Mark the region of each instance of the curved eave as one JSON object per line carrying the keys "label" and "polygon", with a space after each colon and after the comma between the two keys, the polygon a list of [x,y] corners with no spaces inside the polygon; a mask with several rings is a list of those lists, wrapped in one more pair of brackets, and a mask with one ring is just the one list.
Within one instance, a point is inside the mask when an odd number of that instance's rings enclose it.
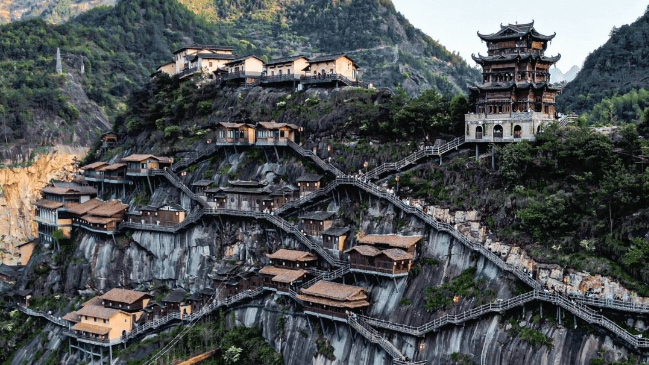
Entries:
{"label": "curved eave", "polygon": [[477,58],[473,53],[471,56],[473,60],[477,63],[481,65],[484,65],[484,61],[480,55],[479,54]]}

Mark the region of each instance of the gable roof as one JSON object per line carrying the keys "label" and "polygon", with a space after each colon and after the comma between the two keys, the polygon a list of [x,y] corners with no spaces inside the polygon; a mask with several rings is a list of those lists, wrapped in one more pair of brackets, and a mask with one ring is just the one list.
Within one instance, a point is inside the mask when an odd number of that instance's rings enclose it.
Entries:
{"label": "gable roof", "polygon": [[120,168],[126,167],[126,164],[122,163],[116,163],[114,164],[113,164],[101,167],[96,170],[99,171],[112,171],[116,170]]}
{"label": "gable roof", "polygon": [[118,288],[114,288],[100,297],[101,299],[128,304],[131,304],[143,298],[150,297],[148,293],[129,290]]}
{"label": "gable roof", "polygon": [[98,193],[96,189],[90,186],[84,186],[72,183],[66,183],[65,185],[55,182],[53,186],[47,186],[41,189],[41,193],[46,193],[56,195],[90,195]]}
{"label": "gable roof", "polygon": [[303,58],[307,60],[308,61],[307,57],[303,55],[297,55],[283,58],[279,58],[271,60],[265,64],[266,66],[275,65],[291,62],[292,62],[301,58]]}
{"label": "gable roof", "polygon": [[296,179],[297,182],[317,182],[321,180],[322,176],[315,174],[304,174]]}
{"label": "gable roof", "polygon": [[395,261],[400,260],[411,260],[413,259],[413,255],[401,249],[395,248],[391,248],[393,249],[388,249],[381,252],[383,254],[389,258]]}
{"label": "gable roof", "polygon": [[298,217],[298,219],[305,219],[321,221],[322,220],[327,220],[334,216],[336,214],[333,212],[325,212],[321,211],[319,212],[312,212],[306,213]]}
{"label": "gable roof", "polygon": [[274,121],[269,121],[271,122],[265,121],[261,121],[263,122],[258,122],[257,127],[261,126],[262,128],[271,130],[273,129],[277,129],[285,127],[291,129],[299,130],[299,127],[293,124],[287,123],[278,123]]}
{"label": "gable roof", "polygon": [[181,289],[177,289],[167,294],[161,301],[161,302],[166,303],[180,303],[184,301],[186,292]]}
{"label": "gable roof", "polygon": [[267,254],[266,256],[272,259],[286,260],[291,261],[299,261],[301,262],[318,260],[316,256],[309,252],[295,250],[281,249],[272,254]]}
{"label": "gable roof", "polygon": [[326,281],[319,281],[307,289],[302,289],[302,292],[306,294],[328,299],[340,301],[345,301],[362,300],[367,299],[365,288],[361,287],[342,284]]}
{"label": "gable roof", "polygon": [[83,203],[78,204],[67,209],[68,212],[74,214],[81,216],[86,214],[90,211],[94,209],[103,203],[99,200],[97,198],[93,198]]}
{"label": "gable roof", "polygon": [[350,232],[350,228],[348,227],[332,227],[320,233],[323,235],[337,236],[341,236],[346,234]]}
{"label": "gable roof", "polygon": [[237,58],[238,56],[233,54],[221,53],[199,53],[193,57],[190,61],[195,62],[198,58],[205,59],[229,60],[232,60]]}
{"label": "gable roof", "polygon": [[196,181],[191,184],[193,186],[208,186],[214,182],[210,180],[201,179]]}
{"label": "gable roof", "polygon": [[229,46],[217,45],[212,45],[204,44],[194,43],[188,46],[185,46],[173,52],[174,55],[188,49],[198,49],[202,50],[204,49],[218,51],[220,50],[225,51],[230,51],[234,50],[234,47]]}
{"label": "gable roof", "polygon": [[82,316],[86,316],[98,318],[103,319],[108,319],[120,312],[120,310],[101,306],[91,305],[87,305],[76,311],[77,315]]}
{"label": "gable roof", "polygon": [[260,58],[254,55],[249,55],[241,57],[240,57],[233,60],[224,64],[226,66],[233,65],[244,61],[251,58],[254,58],[258,60],[263,64],[263,60]]}
{"label": "gable roof", "polygon": [[284,283],[291,283],[301,278],[308,273],[304,270],[292,270],[274,267],[272,266],[264,266],[259,272],[259,274],[268,275],[273,275],[272,281]]}
{"label": "gable roof", "polygon": [[107,335],[111,330],[111,328],[87,323],[76,323],[72,328],[72,330],[76,330],[80,331],[87,332],[99,335]]}
{"label": "gable roof", "polygon": [[358,245],[360,246],[355,246],[344,252],[346,253],[350,253],[351,251],[355,251],[364,256],[368,256],[373,257],[379,256],[381,253],[381,251],[372,246],[364,245]]}
{"label": "gable roof", "polygon": [[382,244],[388,245],[392,247],[403,248],[409,248],[413,246],[422,239],[422,236],[402,236],[393,234],[383,235],[369,234],[371,235],[362,235],[360,232],[357,238],[358,243],[371,245]]}
{"label": "gable roof", "polygon": [[109,165],[107,162],[99,161],[80,167],[81,170],[92,170],[105,166]]}
{"label": "gable roof", "polygon": [[124,212],[128,207],[128,205],[124,205],[118,200],[113,200],[109,202],[103,202],[97,206],[93,209],[87,212],[87,214],[95,216],[104,217],[110,217],[117,214]]}
{"label": "gable roof", "polygon": [[56,202],[51,200],[45,199],[41,199],[34,202],[33,203],[35,206],[44,208],[49,209],[57,209],[63,206],[64,206],[64,204],[60,202]]}

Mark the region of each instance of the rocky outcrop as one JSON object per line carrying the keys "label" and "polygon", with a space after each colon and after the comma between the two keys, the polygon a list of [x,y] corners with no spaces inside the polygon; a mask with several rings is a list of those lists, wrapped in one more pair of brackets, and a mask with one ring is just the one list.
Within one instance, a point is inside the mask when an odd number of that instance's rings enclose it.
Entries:
{"label": "rocky outcrop", "polygon": [[0,169],[0,184],[2,191],[0,198],[0,233],[2,249],[11,254],[3,256],[3,263],[14,264],[19,261],[15,245],[26,241],[37,236],[37,224],[33,222],[34,212],[31,203],[40,198],[40,191],[51,179],[69,181],[73,176],[74,171],[72,165],[73,158],[81,158],[86,152],[87,148],[74,148],[66,146],[59,146],[54,148],[47,154],[38,157],[31,166],[22,168],[8,168]]}

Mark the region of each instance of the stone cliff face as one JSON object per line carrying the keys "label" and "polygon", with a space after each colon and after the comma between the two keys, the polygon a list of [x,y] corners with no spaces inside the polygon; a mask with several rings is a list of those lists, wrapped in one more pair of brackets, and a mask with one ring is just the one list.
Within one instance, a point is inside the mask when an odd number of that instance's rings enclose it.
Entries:
{"label": "stone cliff face", "polygon": [[70,180],[74,173],[72,165],[73,158],[81,159],[86,152],[87,148],[73,148],[65,146],[57,146],[49,154],[39,156],[31,166],[23,168],[8,168],[0,169],[0,184],[2,191],[0,198],[0,234],[3,250],[12,254],[3,256],[2,263],[15,264],[18,259],[15,244],[23,242],[37,236],[37,225],[33,222],[34,210],[31,203],[40,198],[40,190],[51,180]]}
{"label": "stone cliff face", "polygon": [[37,17],[41,17],[49,20],[53,22],[59,22],[67,20],[70,17],[89,10],[97,6],[106,5],[111,6],[115,5],[116,0],[83,0],[67,1],[47,0],[43,1],[33,0],[22,0],[18,1],[6,0],[0,1],[0,24],[22,20]]}

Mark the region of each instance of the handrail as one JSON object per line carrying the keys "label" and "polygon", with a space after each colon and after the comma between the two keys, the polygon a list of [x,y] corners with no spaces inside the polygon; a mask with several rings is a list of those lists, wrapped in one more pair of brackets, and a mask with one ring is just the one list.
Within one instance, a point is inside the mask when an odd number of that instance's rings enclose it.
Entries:
{"label": "handrail", "polygon": [[449,151],[460,146],[465,143],[465,137],[461,136],[441,146],[427,146],[423,149],[416,152],[394,163],[385,163],[371,170],[364,175],[365,178],[370,179],[376,179],[383,173],[395,170],[400,170],[406,166],[411,164],[415,164],[418,160],[428,156],[440,156]]}
{"label": "handrail", "polygon": [[501,300],[470,309],[459,314],[453,315],[448,314],[420,326],[410,326],[361,315],[357,315],[360,320],[370,325],[415,336],[423,336],[427,333],[438,330],[439,328],[448,324],[459,324],[491,312],[502,312],[535,300],[544,301],[557,305],[589,323],[599,325],[609,330],[634,348],[649,348],[649,339],[638,338],[612,321],[582,303],[558,294],[535,290],[506,300]]}
{"label": "handrail", "polygon": [[304,157],[307,157],[311,159],[320,167],[324,170],[329,172],[336,176],[341,176],[345,174],[340,170],[334,166],[324,161],[318,156],[314,153],[312,151],[306,150],[299,145],[290,139],[287,141],[287,145],[295,150],[299,154]]}

